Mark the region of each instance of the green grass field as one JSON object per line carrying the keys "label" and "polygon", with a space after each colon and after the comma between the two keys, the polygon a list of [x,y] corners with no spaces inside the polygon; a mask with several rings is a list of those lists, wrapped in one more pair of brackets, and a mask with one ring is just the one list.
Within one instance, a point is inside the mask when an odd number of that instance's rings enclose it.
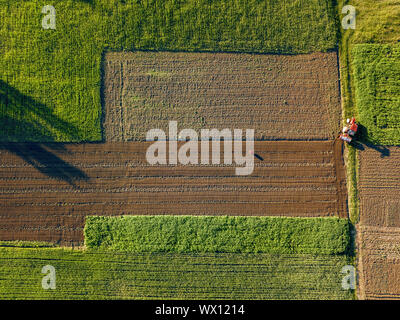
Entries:
{"label": "green grass field", "polygon": [[267,1],[249,0],[146,0],[142,1],[102,0],[86,1],[56,0],[51,3],[56,8],[56,30],[43,30],[41,23],[44,16],[41,12],[42,6],[50,4],[44,0],[32,1],[0,0],[0,123],[0,141],[98,141],[102,139],[101,124],[101,61],[104,50],[138,50],[219,51],[287,53],[298,53],[329,50],[337,45],[337,36],[335,8],[330,0],[271,0]]}
{"label": "green grass field", "polygon": [[376,144],[385,145],[400,145],[400,45],[386,45],[364,44],[355,46],[353,53],[354,58],[355,86],[355,94],[360,123],[367,128],[367,139]]}
{"label": "green grass field", "polygon": [[[351,261],[345,256],[312,255],[234,254],[223,253],[215,254],[128,253],[104,252],[95,250],[85,251],[56,248],[0,248],[0,299],[7,299],[353,299],[353,292],[341,288],[342,275],[340,270]],[[56,289],[42,289],[42,279],[45,275],[40,272],[45,265],[53,265],[56,273]]]}
{"label": "green grass field", "polygon": [[347,219],[331,218],[297,218],[275,217],[220,217],[208,216],[204,217],[190,216],[134,216],[112,217],[98,217],[92,216],[86,218],[85,233],[85,245],[90,248],[98,248],[132,252],[166,252],[189,253],[193,252],[210,253],[218,252],[235,253],[306,254],[343,254],[347,252],[349,241],[349,225]]}

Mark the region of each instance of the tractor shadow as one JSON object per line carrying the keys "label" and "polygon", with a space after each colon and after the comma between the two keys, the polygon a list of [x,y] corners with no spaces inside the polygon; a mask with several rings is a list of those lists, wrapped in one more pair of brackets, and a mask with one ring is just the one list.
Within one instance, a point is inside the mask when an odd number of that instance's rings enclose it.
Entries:
{"label": "tractor shadow", "polygon": [[356,141],[351,141],[351,145],[358,150],[362,150],[361,151],[365,150],[365,148],[369,148],[374,150],[380,153],[381,158],[388,157],[390,156],[390,149],[386,147],[381,145],[377,145],[371,142],[368,138],[368,131],[366,127],[360,124],[359,125],[359,131],[357,134]]}
{"label": "tractor shadow", "polygon": [[[81,135],[79,129],[56,116],[51,109],[28,96],[23,94],[0,79],[0,149],[8,151],[18,156],[44,174],[51,178],[61,179],[75,187],[73,180],[88,180],[87,174],[69,164],[57,156],[53,151],[66,152],[64,143],[54,143],[54,133],[62,133],[73,140],[77,140]],[[25,140],[45,141],[50,143],[10,142]]]}

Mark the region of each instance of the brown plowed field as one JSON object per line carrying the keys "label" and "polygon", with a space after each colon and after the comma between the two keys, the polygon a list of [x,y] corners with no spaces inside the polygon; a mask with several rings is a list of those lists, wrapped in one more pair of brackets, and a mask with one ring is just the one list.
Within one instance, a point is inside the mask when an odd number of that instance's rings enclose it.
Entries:
{"label": "brown plowed field", "polygon": [[360,279],[360,298],[375,299],[379,298],[388,299],[400,298],[400,171],[400,147],[377,147],[383,150],[366,149],[360,153],[360,173],[359,183],[360,205],[360,221],[358,229],[358,244],[360,251],[359,259]]}
{"label": "brown plowed field", "polygon": [[255,129],[255,140],[316,140],[335,139],[340,129],[341,106],[340,101],[337,52],[290,56],[286,55],[270,55],[210,53],[138,52],[120,53],[106,53],[104,67],[105,141],[144,141],[148,130],[155,128],[160,128],[167,132],[168,120],[178,120],[178,129],[189,128],[198,131],[203,128]]}
{"label": "brown plowed field", "polygon": [[86,215],[161,214],[301,216],[305,217],[322,216],[347,216],[346,191],[341,142],[337,141],[299,142],[280,141],[255,143],[256,156],[254,172],[248,176],[235,176],[235,166],[150,166],[144,158],[149,142],[119,142],[99,144],[1,144],[0,149],[0,240],[38,240],[59,242],[65,244],[82,244],[84,220]]}

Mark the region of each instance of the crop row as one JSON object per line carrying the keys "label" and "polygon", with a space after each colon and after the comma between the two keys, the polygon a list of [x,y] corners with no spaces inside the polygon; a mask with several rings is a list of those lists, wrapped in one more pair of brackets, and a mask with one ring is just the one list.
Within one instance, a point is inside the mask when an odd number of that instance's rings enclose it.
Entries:
{"label": "crop row", "polygon": [[[352,299],[351,292],[343,290],[341,286],[341,268],[349,263],[347,256],[274,255],[262,254],[177,254],[155,253],[136,254],[51,248],[0,248],[0,296],[4,299],[175,299]],[[55,289],[42,289],[42,280],[45,275],[40,272],[46,264],[55,267]]]}

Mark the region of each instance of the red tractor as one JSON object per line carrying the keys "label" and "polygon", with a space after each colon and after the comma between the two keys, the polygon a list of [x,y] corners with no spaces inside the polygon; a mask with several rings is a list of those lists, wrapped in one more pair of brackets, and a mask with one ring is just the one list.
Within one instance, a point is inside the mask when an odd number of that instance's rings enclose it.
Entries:
{"label": "red tractor", "polygon": [[343,129],[342,133],[340,135],[340,139],[347,142],[347,143],[351,143],[358,131],[358,123],[357,125],[356,120],[354,117],[351,119],[347,119],[347,124]]}

